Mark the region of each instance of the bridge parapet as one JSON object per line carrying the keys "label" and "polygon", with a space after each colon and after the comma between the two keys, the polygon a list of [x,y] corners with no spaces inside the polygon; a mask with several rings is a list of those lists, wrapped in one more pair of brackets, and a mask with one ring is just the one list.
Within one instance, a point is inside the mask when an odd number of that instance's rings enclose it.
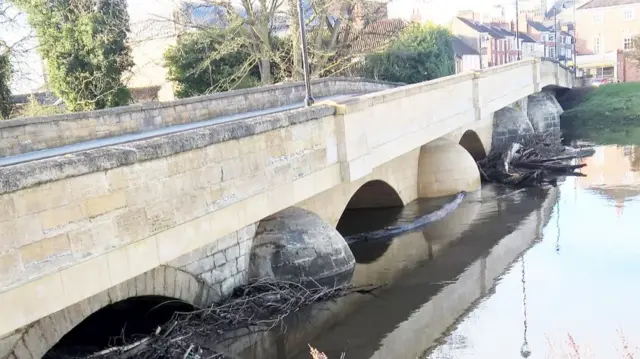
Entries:
{"label": "bridge parapet", "polygon": [[[52,116],[16,119],[0,122],[0,157],[8,156],[87,141],[134,133],[176,125],[203,121],[218,117],[275,108],[302,102],[305,96],[305,87],[303,82],[293,82],[231,91],[164,102],[154,102],[87,112],[72,113]],[[368,93],[397,86],[401,84],[355,78],[324,78],[313,81],[314,95],[318,97]]]}
{"label": "bridge parapet", "polygon": [[569,72],[555,63],[533,59],[490,68],[473,73],[464,73],[416,84],[381,91],[349,99],[336,105],[339,152],[344,181],[352,181],[371,173],[372,169],[389,160],[449,133],[465,125],[488,118],[496,111],[548,86],[565,86],[568,82]]}

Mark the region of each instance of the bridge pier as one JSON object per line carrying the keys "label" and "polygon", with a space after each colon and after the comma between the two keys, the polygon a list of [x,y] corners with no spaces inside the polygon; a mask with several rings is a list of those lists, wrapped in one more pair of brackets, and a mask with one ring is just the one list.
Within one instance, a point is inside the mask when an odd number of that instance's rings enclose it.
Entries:
{"label": "bridge pier", "polygon": [[351,279],[355,265],[355,259],[347,243],[337,230],[312,212],[296,207],[290,207],[262,220],[258,226],[250,254],[250,261],[248,275],[250,279],[260,279],[265,278],[297,282],[304,279],[313,280],[319,284],[331,286],[347,284]]}
{"label": "bridge pier", "polygon": [[492,150],[502,150],[509,146],[513,143],[518,142],[528,141],[532,139],[534,135],[534,129],[525,112],[511,107],[505,107],[495,112],[494,117],[494,128],[492,136]]}
{"label": "bridge pier", "polygon": [[528,96],[527,116],[532,125],[535,134],[544,138],[550,136],[559,139],[561,131],[560,130],[560,115],[562,114],[563,110],[552,92],[545,91]]}
{"label": "bridge pier", "polygon": [[560,127],[560,116],[563,110],[556,99],[552,91],[544,91],[539,93],[535,93],[519,101],[513,106],[509,106],[496,111],[494,115],[494,126],[492,138],[493,149],[497,150],[501,150],[507,147],[514,142],[524,142],[532,140],[534,137],[559,139],[561,134]]}
{"label": "bridge pier", "polygon": [[418,167],[418,197],[423,198],[430,198],[451,195],[462,191],[471,192],[480,189],[481,182],[478,168],[474,159],[470,153],[462,146],[450,140],[443,138],[439,138],[421,147],[420,151]]}

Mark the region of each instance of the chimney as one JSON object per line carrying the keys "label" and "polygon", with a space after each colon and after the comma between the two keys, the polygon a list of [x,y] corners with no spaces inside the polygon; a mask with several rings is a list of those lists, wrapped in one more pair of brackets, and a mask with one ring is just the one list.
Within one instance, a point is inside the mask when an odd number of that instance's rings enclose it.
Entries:
{"label": "chimney", "polygon": [[510,25],[510,31],[515,32],[515,24],[513,20],[511,20]]}

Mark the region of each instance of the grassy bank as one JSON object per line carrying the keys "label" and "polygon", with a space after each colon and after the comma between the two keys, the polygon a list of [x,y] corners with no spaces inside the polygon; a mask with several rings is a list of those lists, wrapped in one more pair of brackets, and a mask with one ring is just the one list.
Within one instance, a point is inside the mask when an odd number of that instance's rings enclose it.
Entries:
{"label": "grassy bank", "polygon": [[563,131],[571,137],[590,140],[604,144],[640,144],[640,83],[622,83],[618,84],[609,84],[596,88],[581,88],[570,91],[561,100],[566,110],[561,119]]}

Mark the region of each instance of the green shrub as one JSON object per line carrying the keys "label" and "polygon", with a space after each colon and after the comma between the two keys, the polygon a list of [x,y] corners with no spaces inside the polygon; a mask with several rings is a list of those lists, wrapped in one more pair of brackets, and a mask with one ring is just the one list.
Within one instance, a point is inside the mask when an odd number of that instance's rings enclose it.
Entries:
{"label": "green shrub", "polygon": [[131,98],[130,91],[122,84],[122,75],[133,66],[130,47],[126,44],[129,28],[129,18],[127,10],[126,0],[102,0],[98,1],[88,0],[14,0],[28,15],[29,24],[36,30],[39,43],[39,50],[46,63],[47,73],[52,91],[65,102],[68,111],[85,111],[129,104]]}
{"label": "green shrub", "polygon": [[214,29],[208,29],[185,34],[179,38],[177,44],[169,48],[164,54],[165,64],[168,70],[169,78],[174,84],[176,96],[181,98],[201,95],[209,93],[260,86],[260,73],[256,62],[246,61],[250,54],[241,49],[230,46],[231,41],[227,41],[228,34],[224,30]]}
{"label": "green shrub", "polygon": [[394,41],[387,51],[366,56],[364,61],[362,73],[364,77],[388,81],[408,83],[416,83],[454,74],[455,70],[455,61],[451,42],[452,36],[449,30],[441,26],[430,24],[423,25],[412,24],[403,30],[398,40]]}

